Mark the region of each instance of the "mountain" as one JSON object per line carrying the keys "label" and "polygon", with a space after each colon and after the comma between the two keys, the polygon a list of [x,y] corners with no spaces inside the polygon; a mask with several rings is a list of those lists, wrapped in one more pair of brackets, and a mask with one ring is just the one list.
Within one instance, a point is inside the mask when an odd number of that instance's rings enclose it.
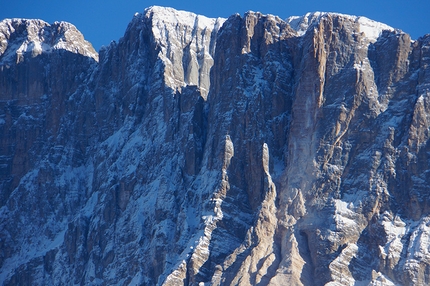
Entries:
{"label": "mountain", "polygon": [[421,285],[430,283],[430,34],[413,41],[407,33],[363,17],[318,12],[285,19],[255,12],[214,19],[168,8],[153,6],[134,16],[121,39],[96,52],[73,25],[62,22],[51,24],[38,20],[11,19],[0,22],[0,279],[4,285]]}

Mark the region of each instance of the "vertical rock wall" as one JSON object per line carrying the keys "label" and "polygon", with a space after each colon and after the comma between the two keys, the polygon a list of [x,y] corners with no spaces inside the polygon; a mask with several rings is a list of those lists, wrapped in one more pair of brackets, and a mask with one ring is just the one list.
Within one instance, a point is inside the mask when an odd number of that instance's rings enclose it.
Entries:
{"label": "vertical rock wall", "polygon": [[26,284],[159,285],[243,285],[428,285],[429,147],[429,36],[412,41],[407,34],[366,18],[328,13],[314,13],[282,20],[275,16],[251,12],[226,19],[212,19],[168,8],[152,7],[132,19],[122,39],[103,48],[98,56],[72,25],[63,23],[48,24],[40,21],[9,20],[1,22],[0,65],[0,201],[0,281],[6,285]]}

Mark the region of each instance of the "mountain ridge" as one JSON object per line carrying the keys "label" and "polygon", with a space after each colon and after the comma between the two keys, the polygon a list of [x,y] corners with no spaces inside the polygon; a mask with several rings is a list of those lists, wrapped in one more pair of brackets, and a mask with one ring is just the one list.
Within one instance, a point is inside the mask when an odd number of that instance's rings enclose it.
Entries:
{"label": "mountain ridge", "polygon": [[135,16],[121,39],[100,50],[97,61],[91,53],[55,50],[14,60],[0,68],[0,128],[3,135],[0,142],[1,230],[0,280],[6,285],[27,284],[47,284],[212,285],[329,285],[361,283],[371,285],[424,284],[428,276],[428,192],[429,78],[428,58],[430,36],[413,41],[404,33],[370,21],[376,28],[362,32],[360,18],[328,13],[308,25],[306,33],[299,33],[278,17],[252,12],[223,19],[211,19],[170,8],[152,7]]}
{"label": "mountain ridge", "polygon": [[[0,48],[0,56],[3,65],[16,61],[16,63],[22,61],[23,54],[30,54],[34,57],[43,53],[48,53],[52,50],[60,50],[60,49],[83,54],[97,60],[98,58],[97,52],[92,48],[91,44],[84,40],[82,34],[78,31],[74,25],[66,22],[55,22],[50,25],[42,20],[30,19],[5,19],[0,22],[1,35],[2,37],[0,40],[2,44]],[[11,46],[8,40],[11,38],[19,43],[13,42]]]}
{"label": "mountain ridge", "polygon": [[[316,23],[323,17],[330,16],[334,16],[348,18],[352,18],[356,21],[363,19],[365,23],[370,23],[375,25],[381,27],[386,30],[393,30],[395,29],[381,22],[371,20],[364,16],[354,16],[346,14],[334,12],[319,12],[310,12],[302,16],[293,16],[287,17],[284,21],[295,27],[294,30],[298,31],[302,35],[308,27]],[[226,18],[210,18],[187,11],[177,10],[173,8],[153,5],[145,9],[143,13],[136,12],[134,17],[141,17],[148,13],[154,13],[158,15],[168,15],[168,13],[162,13],[164,12],[168,12],[171,14],[169,16],[182,14],[184,15],[186,14],[194,17],[198,16],[203,19],[209,20],[213,20],[218,19],[222,21],[226,21]],[[43,22],[43,26],[50,25],[71,25],[75,29],[77,28],[72,24],[64,21],[58,22],[57,21],[52,24],[49,24],[40,19],[10,18],[1,20],[6,22],[4,24],[15,21],[36,21]],[[305,24],[305,30],[299,29],[298,25],[301,23],[309,23],[309,17],[311,17],[311,25]],[[271,16],[280,18],[278,16],[271,14],[265,15],[266,16]],[[246,13],[256,13],[250,10]],[[108,46],[102,46],[101,50],[104,49]],[[180,18],[173,19],[176,20],[185,20]],[[133,18],[130,22],[130,25],[133,21]],[[380,30],[381,28],[377,29]],[[93,55],[90,56],[94,57]]]}

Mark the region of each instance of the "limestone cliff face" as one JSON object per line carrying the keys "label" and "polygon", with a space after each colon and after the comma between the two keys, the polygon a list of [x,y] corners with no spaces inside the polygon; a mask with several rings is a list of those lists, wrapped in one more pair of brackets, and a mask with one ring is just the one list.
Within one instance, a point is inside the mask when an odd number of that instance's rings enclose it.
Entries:
{"label": "limestone cliff face", "polygon": [[[74,109],[78,103],[72,100],[68,96],[82,89],[82,85],[86,83],[88,72],[95,68],[98,56],[90,44],[85,41],[81,33],[72,24],[61,22],[57,22],[51,25],[39,20],[29,20],[14,19],[1,21],[0,26],[0,124],[0,169],[1,207],[7,203],[11,194],[20,184],[25,176],[31,174],[36,166],[36,161],[45,156],[56,156],[55,162],[61,160],[61,155],[56,150],[54,146],[46,143],[56,140],[63,146],[71,136],[75,136],[74,132],[70,132],[62,127],[63,116]],[[35,184],[36,193],[43,193]],[[48,202],[44,199],[39,203],[44,204]]]}
{"label": "limestone cliff face", "polygon": [[122,38],[96,53],[71,24],[29,20],[6,20],[0,23],[0,218],[0,281],[6,285],[72,285],[202,285],[424,285],[429,281],[429,153],[430,36],[413,41],[403,32],[365,18],[329,13],[315,13],[283,20],[275,16],[251,12],[226,19],[212,19],[168,8],[152,7],[134,16]]}

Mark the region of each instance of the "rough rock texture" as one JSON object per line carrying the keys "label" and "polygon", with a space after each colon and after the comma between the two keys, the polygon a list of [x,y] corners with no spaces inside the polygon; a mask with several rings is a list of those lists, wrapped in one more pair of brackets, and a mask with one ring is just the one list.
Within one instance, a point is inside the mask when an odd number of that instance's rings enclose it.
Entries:
{"label": "rough rock texture", "polygon": [[329,13],[314,13],[282,20],[275,16],[251,12],[226,19],[212,19],[168,8],[152,7],[134,16],[122,39],[103,48],[98,56],[73,25],[32,20],[5,20],[0,23],[0,279],[3,285],[416,285],[430,284],[430,143],[430,35],[413,41],[403,32],[365,18]]}

